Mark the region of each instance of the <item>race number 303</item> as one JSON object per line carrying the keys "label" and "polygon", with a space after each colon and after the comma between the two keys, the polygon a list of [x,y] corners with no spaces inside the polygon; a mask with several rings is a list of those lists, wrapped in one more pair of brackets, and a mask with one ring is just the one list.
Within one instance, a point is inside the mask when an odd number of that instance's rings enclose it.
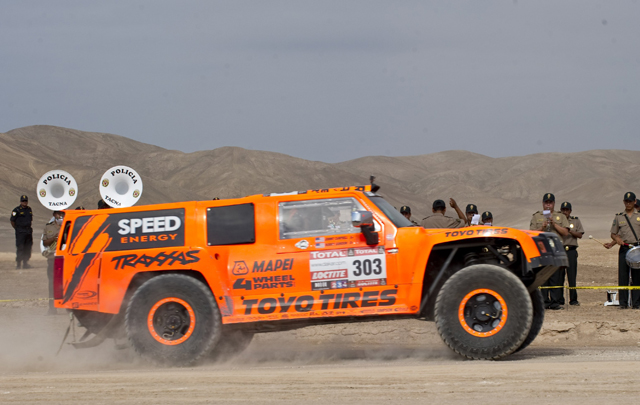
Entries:
{"label": "race number 303", "polygon": [[314,289],[327,289],[382,285],[386,284],[386,267],[385,252],[383,247],[375,248],[352,248],[314,252],[310,252],[310,268],[312,285]]}

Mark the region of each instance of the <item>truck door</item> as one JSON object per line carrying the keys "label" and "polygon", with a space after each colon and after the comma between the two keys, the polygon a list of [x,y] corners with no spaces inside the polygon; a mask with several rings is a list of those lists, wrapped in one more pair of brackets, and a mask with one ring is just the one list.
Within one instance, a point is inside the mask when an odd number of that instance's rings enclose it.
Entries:
{"label": "truck door", "polygon": [[[357,199],[351,197],[279,202],[279,237],[278,254],[295,259],[297,281],[302,291],[328,291],[345,289],[388,285],[390,276],[388,269],[383,236],[379,238],[379,244],[375,246],[368,246],[360,229],[351,225],[351,212],[364,209]],[[382,225],[376,222],[376,231],[383,235]]]}

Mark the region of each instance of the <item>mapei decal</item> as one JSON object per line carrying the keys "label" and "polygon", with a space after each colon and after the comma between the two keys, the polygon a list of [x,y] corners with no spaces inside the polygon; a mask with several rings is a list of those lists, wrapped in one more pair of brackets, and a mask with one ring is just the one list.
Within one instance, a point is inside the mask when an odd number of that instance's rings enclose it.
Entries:
{"label": "mapei decal", "polygon": [[330,294],[320,294],[317,301],[310,295],[255,299],[249,299],[243,300],[244,310],[244,315],[260,314],[263,315],[275,313],[300,312],[309,312],[319,310],[337,309],[360,308],[392,306],[396,303],[397,289],[387,289],[389,290]]}
{"label": "mapei decal", "polygon": [[171,266],[178,264],[182,266],[197,262],[201,259],[197,256],[198,250],[184,252],[180,251],[166,252],[161,252],[155,255],[155,256],[131,254],[113,257],[111,261],[116,263],[114,269],[118,270],[128,267],[134,268],[141,267],[147,268],[154,265],[157,266]]}

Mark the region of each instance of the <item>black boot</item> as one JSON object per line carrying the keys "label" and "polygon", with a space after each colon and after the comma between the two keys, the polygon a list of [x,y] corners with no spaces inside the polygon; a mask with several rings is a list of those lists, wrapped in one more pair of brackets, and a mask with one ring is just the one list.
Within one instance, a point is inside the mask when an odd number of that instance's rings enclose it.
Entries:
{"label": "black boot", "polygon": [[20,269],[21,268],[21,264],[20,261],[16,261],[16,269]]}

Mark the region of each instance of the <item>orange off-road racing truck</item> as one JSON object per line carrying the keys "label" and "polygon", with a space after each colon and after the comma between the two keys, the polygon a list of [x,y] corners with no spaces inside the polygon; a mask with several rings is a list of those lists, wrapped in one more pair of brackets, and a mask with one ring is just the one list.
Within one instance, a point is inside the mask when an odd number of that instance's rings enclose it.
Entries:
{"label": "orange off-road racing truck", "polygon": [[92,347],[108,338],[126,338],[140,355],[155,362],[176,365],[192,364],[202,358],[226,356],[243,351],[256,333],[289,330],[311,325],[397,319],[412,317],[436,322],[438,332],[451,350],[471,359],[498,359],[529,346],[541,329],[545,310],[539,288],[567,259],[561,242],[555,234],[496,227],[473,227],[458,229],[425,229],[415,226],[367,185],[245,197],[237,199],[174,203],[92,211],[69,210],[66,214],[55,258],[54,281],[55,307],[68,309],[88,332],[73,344],[77,347]]}

